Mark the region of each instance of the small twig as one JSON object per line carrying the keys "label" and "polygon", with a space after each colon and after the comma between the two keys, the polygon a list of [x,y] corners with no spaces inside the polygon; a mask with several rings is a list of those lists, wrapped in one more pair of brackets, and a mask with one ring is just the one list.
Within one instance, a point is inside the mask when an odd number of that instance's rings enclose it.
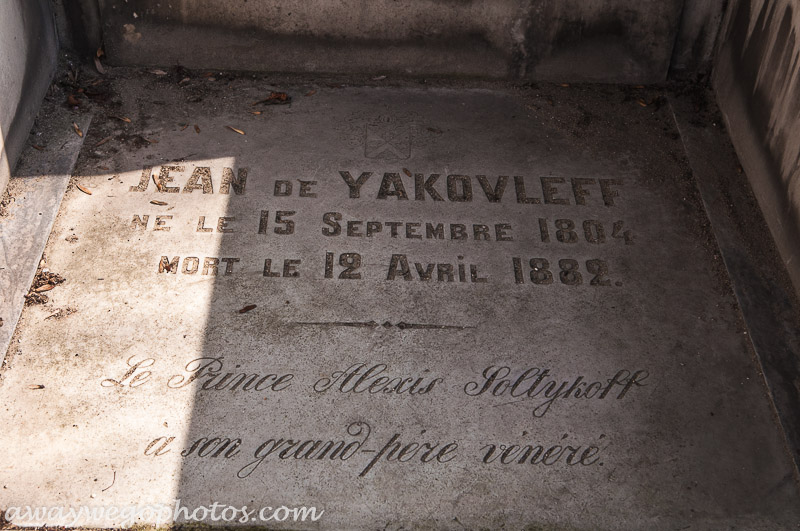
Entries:
{"label": "small twig", "polygon": [[104,489],[101,490],[101,492],[104,492],[109,489],[114,485],[116,476],[116,471],[113,471],[113,475],[112,482],[109,486]]}

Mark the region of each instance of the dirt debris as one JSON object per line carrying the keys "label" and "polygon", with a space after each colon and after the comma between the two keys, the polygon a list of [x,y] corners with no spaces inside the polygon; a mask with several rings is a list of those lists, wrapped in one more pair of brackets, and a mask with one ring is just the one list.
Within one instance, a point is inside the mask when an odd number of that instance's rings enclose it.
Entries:
{"label": "dirt debris", "polygon": [[72,314],[77,312],[76,308],[70,306],[63,308],[58,308],[56,312],[52,314],[45,318],[47,320],[52,320],[50,319],[58,320],[62,319]]}
{"label": "dirt debris", "polygon": [[267,98],[257,101],[252,104],[253,106],[261,104],[271,105],[275,105],[290,104],[292,100],[291,96],[284,92],[280,92],[272,91]]}
{"label": "dirt debris", "polygon": [[26,306],[37,304],[43,304],[48,303],[49,299],[45,292],[51,290],[67,280],[59,274],[51,272],[45,268],[40,268],[35,276],[29,292],[25,297],[25,302]]}
{"label": "dirt debris", "polygon": [[8,207],[15,201],[15,197],[11,196],[8,190],[5,190],[2,195],[2,199],[0,199],[0,217],[8,217],[9,213]]}

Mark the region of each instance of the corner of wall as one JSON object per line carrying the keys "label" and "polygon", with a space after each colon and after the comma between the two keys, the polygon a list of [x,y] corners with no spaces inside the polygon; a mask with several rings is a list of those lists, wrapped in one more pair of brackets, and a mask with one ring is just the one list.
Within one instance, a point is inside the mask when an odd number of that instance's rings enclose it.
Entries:
{"label": "corner of wall", "polygon": [[5,190],[12,171],[35,119],[40,104],[45,95],[57,65],[58,44],[49,0],[3,0],[0,4],[0,92],[3,96],[0,106],[0,190]]}

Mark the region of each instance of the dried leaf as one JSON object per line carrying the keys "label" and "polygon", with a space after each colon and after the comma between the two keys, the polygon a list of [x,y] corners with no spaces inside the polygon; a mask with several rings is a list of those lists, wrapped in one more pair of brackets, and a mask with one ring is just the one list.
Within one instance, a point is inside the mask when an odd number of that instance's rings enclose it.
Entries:
{"label": "dried leaf", "polygon": [[184,124],[181,128],[180,130],[182,131],[186,129],[191,124]]}
{"label": "dried leaf", "polygon": [[214,75],[214,73],[212,72],[206,72],[202,74],[202,77],[210,77]]}
{"label": "dried leaf", "polygon": [[181,79],[181,81],[179,81],[179,84],[183,84],[190,81],[190,78],[188,77],[184,77],[186,78]]}
{"label": "dried leaf", "polygon": [[157,177],[155,173],[152,175],[152,179],[155,184],[158,191],[161,192],[162,190],[162,186],[159,179]]}
{"label": "dried leaf", "polygon": [[79,106],[81,103],[81,101],[73,95],[69,95],[67,99],[67,103],[72,106]]}
{"label": "dried leaf", "polygon": [[238,314],[239,313],[241,314],[246,313],[256,308],[257,307],[255,304],[251,304],[249,305],[248,305],[239,310]]}
{"label": "dried leaf", "polygon": [[648,105],[643,99],[638,99],[637,102],[640,106],[645,107]]}
{"label": "dried leaf", "polygon": [[560,85],[561,87],[565,87],[565,88],[570,86],[570,84],[568,83],[561,83]]}
{"label": "dried leaf", "polygon": [[251,114],[257,115],[261,115],[262,113],[262,111],[250,111]]}
{"label": "dried leaf", "polygon": [[79,137],[83,137],[83,133],[79,127],[74,121],[72,124],[74,129],[76,133]]}
{"label": "dried leaf", "polygon": [[28,387],[28,389],[33,390],[38,390],[43,389],[46,387],[42,384],[30,384]]}
{"label": "dried leaf", "polygon": [[194,128],[196,133],[199,134],[201,131],[200,127],[196,124],[195,123]]}
{"label": "dried leaf", "polygon": [[88,195],[92,195],[92,192],[87,188],[80,186],[82,185],[76,184],[76,187],[81,191]]}
{"label": "dried leaf", "polygon": [[166,206],[168,203],[161,201],[155,200],[151,200],[150,203],[159,206]]}
{"label": "dried leaf", "polygon": [[101,63],[100,59],[97,57],[94,58],[94,63],[98,72],[104,75],[106,72],[104,68]]}
{"label": "dried leaf", "polygon": [[224,126],[228,129],[241,135],[245,135],[245,132],[241,130],[228,125]]}
{"label": "dried leaf", "polygon": [[34,289],[35,292],[38,293],[49,291],[55,288],[55,284],[45,284]]}
{"label": "dried leaf", "polygon": [[109,117],[114,118],[120,120],[127,123],[131,123],[132,122],[131,119],[123,116],[120,116],[112,115]]}
{"label": "dried leaf", "polygon": [[316,90],[312,90],[305,94],[306,98],[307,97],[313,96],[317,91]]}
{"label": "dried leaf", "polygon": [[406,168],[402,168],[403,172],[409,177],[413,176],[412,175],[412,173]]}
{"label": "dried leaf", "polygon": [[283,104],[290,103],[291,99],[286,92],[276,92],[272,91],[266,99],[260,100],[253,103],[252,105],[256,105],[264,103],[271,104]]}
{"label": "dried leaf", "polygon": [[151,70],[150,73],[160,76],[168,75],[166,74],[168,73],[164,71],[159,69],[158,69],[154,70]]}
{"label": "dried leaf", "polygon": [[108,142],[113,139],[113,136],[110,136],[106,137],[97,142],[94,147],[98,147]]}
{"label": "dried leaf", "polygon": [[98,169],[106,171],[110,170],[110,168],[106,166],[98,166]]}
{"label": "dried leaf", "polygon": [[102,47],[102,46],[98,48],[96,52],[96,57],[98,58],[104,55],[105,55],[103,48]]}
{"label": "dried leaf", "polygon": [[42,146],[34,144],[32,144],[32,146],[33,148],[38,150],[39,151],[43,151],[45,148]]}
{"label": "dried leaf", "polygon": [[158,140],[146,138],[147,137],[142,137],[143,139],[149,143],[153,144],[158,143]]}

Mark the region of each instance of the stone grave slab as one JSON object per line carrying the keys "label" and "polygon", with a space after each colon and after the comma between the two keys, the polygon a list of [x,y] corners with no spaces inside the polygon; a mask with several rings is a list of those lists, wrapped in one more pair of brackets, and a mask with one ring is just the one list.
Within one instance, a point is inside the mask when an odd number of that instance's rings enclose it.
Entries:
{"label": "stone grave slab", "polygon": [[[263,86],[240,79],[216,103],[188,103],[178,87],[132,76],[119,82],[124,122],[98,115],[46,249],[47,267],[67,280],[48,292],[48,303],[26,307],[6,361],[0,388],[3,418],[0,505],[21,524],[70,524],[54,512],[24,521],[24,507],[95,508],[74,522],[95,527],[196,520],[211,524],[243,523],[293,529],[722,529],[796,529],[800,505],[790,460],[667,107],[639,105],[615,89],[547,87],[541,91],[380,88],[290,88],[292,105],[250,106],[264,95]],[[301,506],[318,511],[304,521],[291,515]],[[134,134],[146,142],[125,143]]]}

